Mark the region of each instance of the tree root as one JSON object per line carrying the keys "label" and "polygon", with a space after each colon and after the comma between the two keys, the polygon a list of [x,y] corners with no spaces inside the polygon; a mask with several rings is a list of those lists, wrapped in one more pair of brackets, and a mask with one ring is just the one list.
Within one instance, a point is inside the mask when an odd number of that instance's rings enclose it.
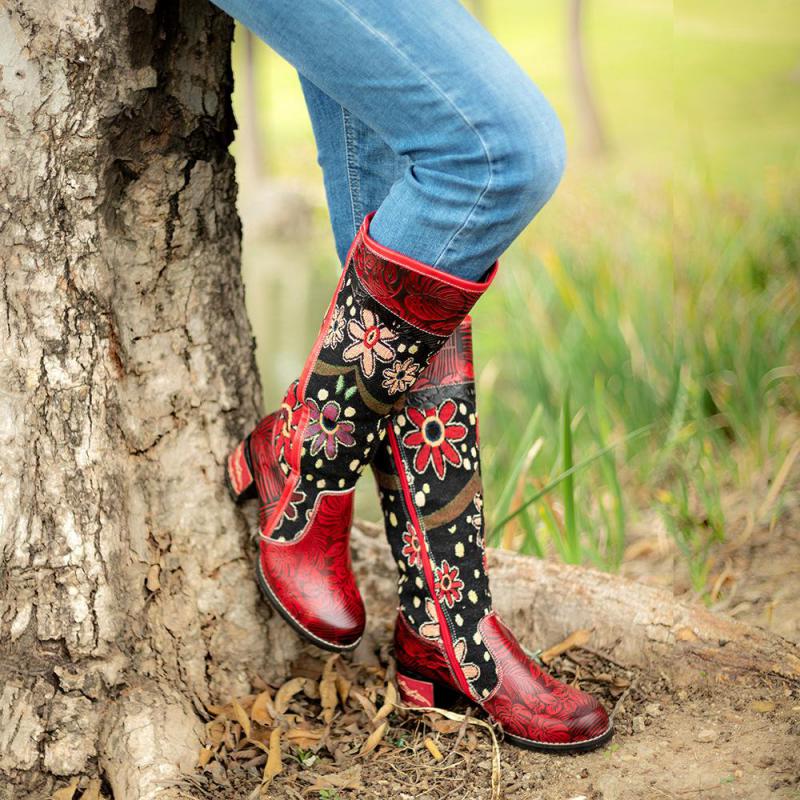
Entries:
{"label": "tree root", "polygon": [[[694,604],[677,601],[669,592],[591,569],[536,559],[490,548],[489,559],[495,607],[527,647],[547,646],[582,628],[593,631],[588,645],[626,668],[642,669],[652,674],[665,676],[676,685],[736,682],[758,683],[776,679],[800,685],[800,647],[781,637]],[[395,604],[396,572],[381,529],[364,523],[353,535],[354,563],[373,601],[370,611],[374,621],[378,598],[385,598],[386,606]]]}
{"label": "tree root", "polygon": [[184,800],[192,796],[177,786],[181,776],[193,770],[203,738],[203,725],[188,699],[168,687],[152,684],[126,690],[113,706],[105,721],[101,737],[101,753],[100,764],[110,783],[116,800]]}

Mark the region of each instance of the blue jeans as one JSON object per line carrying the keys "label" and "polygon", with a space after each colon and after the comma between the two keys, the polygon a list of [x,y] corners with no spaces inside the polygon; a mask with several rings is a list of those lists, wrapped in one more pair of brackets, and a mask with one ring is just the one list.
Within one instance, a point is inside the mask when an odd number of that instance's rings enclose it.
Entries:
{"label": "blue jeans", "polygon": [[369,232],[378,243],[441,270],[471,280],[479,280],[548,200],[561,178],[565,160],[564,136],[559,120],[544,96],[502,47],[457,0],[213,0],[246,26],[298,69],[313,126],[338,252],[342,260],[365,214],[377,210]]}

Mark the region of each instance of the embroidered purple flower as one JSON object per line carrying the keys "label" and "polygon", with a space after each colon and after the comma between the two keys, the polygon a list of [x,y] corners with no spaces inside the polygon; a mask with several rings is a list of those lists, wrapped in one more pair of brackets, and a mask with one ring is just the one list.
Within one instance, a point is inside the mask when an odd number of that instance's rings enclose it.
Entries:
{"label": "embroidered purple flower", "polygon": [[355,427],[354,423],[343,419],[340,405],[332,400],[325,403],[321,409],[313,399],[307,399],[307,403],[310,413],[305,439],[311,440],[310,451],[311,456],[317,455],[323,449],[327,459],[331,460],[336,458],[339,445],[350,447],[356,443],[353,434]]}
{"label": "embroidered purple flower", "polygon": [[350,319],[347,328],[349,334],[354,341],[343,352],[344,361],[351,361],[360,360],[362,372],[367,377],[371,377],[375,373],[375,359],[385,362],[391,361],[395,355],[394,349],[386,343],[397,338],[397,334],[381,323],[377,316],[371,311],[363,308],[360,315],[361,321]]}

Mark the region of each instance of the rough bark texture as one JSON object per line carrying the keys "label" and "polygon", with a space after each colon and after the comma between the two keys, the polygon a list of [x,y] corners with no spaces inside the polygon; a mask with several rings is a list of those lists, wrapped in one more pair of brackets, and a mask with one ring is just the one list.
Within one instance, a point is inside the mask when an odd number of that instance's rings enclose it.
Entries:
{"label": "rough bark texture", "polygon": [[[654,676],[665,675],[676,685],[708,683],[724,686],[735,680],[750,684],[776,680],[800,686],[800,647],[776,635],[709,611],[701,606],[678,601],[668,592],[590,569],[524,557],[504,551],[489,550],[490,576],[495,607],[527,648],[546,647],[563,640],[579,628],[593,631],[587,646],[601,652],[627,668],[636,668]],[[370,534],[354,531],[355,566],[364,595],[371,598],[370,612],[375,636],[383,636],[382,624],[391,619],[390,607],[396,604],[396,571],[381,530],[361,524]]]}
{"label": "rough bark texture", "polygon": [[235,437],[257,418],[260,397],[239,271],[239,237],[233,166],[227,151],[234,125],[229,102],[231,21],[202,0],[74,0],[53,4],[40,0],[18,0],[0,9],[0,545],[0,797],[45,797],[61,776],[102,774],[117,800],[153,798],[197,755],[198,710],[206,700],[247,691],[251,674],[279,675],[297,643],[283,624],[274,624],[258,596],[248,555],[248,523],[228,500],[221,480],[223,460]]}

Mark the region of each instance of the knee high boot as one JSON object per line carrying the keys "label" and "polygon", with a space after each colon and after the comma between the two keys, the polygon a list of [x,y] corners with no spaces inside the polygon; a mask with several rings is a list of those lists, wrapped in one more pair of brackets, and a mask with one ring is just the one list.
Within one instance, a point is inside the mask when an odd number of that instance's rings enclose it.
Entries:
{"label": "knee high boot", "polygon": [[582,750],[597,747],[609,739],[613,731],[607,715],[595,697],[555,680],[528,656],[492,607],[485,552],[482,492],[470,325],[467,317],[436,356],[405,399],[405,407],[394,414],[374,464],[388,536],[399,571],[399,607],[394,639],[398,684],[403,700],[410,705],[433,706],[438,692],[456,690],[481,707],[503,727],[507,739],[523,747],[547,750]]}
{"label": "knee high boot", "polygon": [[317,646],[336,651],[352,650],[359,642],[365,623],[364,605],[352,571],[349,546],[355,483],[386,434],[386,419],[494,278],[496,264],[489,271],[485,281],[478,283],[455,278],[379,245],[369,235],[370,214],[356,235],[317,338],[300,376],[289,388],[279,411],[264,418],[230,455],[227,465],[227,481],[235,500],[257,493],[261,503],[257,581],[268,600],[295,630]]}

